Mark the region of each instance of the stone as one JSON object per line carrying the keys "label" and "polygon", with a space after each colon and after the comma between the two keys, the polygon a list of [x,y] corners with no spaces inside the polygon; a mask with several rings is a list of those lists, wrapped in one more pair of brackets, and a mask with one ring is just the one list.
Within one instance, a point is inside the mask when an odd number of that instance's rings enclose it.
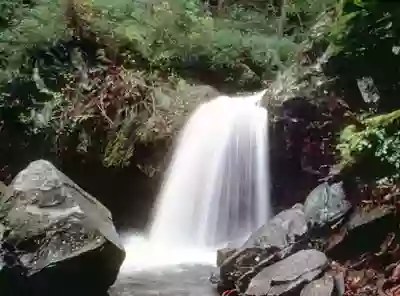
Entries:
{"label": "stone", "polygon": [[223,289],[237,289],[241,291],[245,291],[252,277],[265,267],[277,261],[290,255],[294,250],[293,246],[298,239],[307,233],[307,225],[301,204],[296,204],[290,209],[283,211],[275,216],[267,223],[252,234],[249,239],[220,265],[220,281],[219,286]]}
{"label": "stone", "polygon": [[342,260],[346,259],[356,258],[363,253],[372,251],[379,252],[382,245],[390,233],[397,231],[397,221],[395,213],[395,208],[391,206],[379,206],[370,210],[361,208],[357,208],[349,218],[347,223],[343,227],[343,229],[338,237],[331,236],[329,246],[326,250],[327,254],[334,259]]}
{"label": "stone", "polygon": [[262,248],[275,247],[282,249],[288,246],[296,241],[296,239],[306,234],[308,230],[304,213],[301,204],[296,204],[290,209],[281,212],[271,219],[270,221],[253,233],[243,246],[243,248],[256,247]]}
{"label": "stone", "polygon": [[276,250],[256,248],[245,248],[237,251],[222,263],[219,269],[219,278],[218,289],[223,290],[236,289],[237,281],[244,275],[248,272],[252,270],[259,262],[270,256]]}
{"label": "stone", "polygon": [[280,261],[265,268],[252,279],[245,293],[247,295],[255,296],[274,295],[281,295],[296,289],[302,284],[310,282],[315,278],[325,269],[328,264],[328,260],[324,253],[313,249],[302,250]]}
{"label": "stone", "polygon": [[322,278],[318,279],[315,280],[306,285],[302,290],[300,294],[300,296],[329,296],[333,295],[335,286],[335,282],[333,277],[329,274],[325,274]]}
{"label": "stone", "polygon": [[[237,290],[241,292],[245,292],[252,278],[253,278],[262,270],[266,267],[271,265],[281,260],[286,257],[289,253],[285,252],[288,250],[283,250],[282,251],[276,252],[271,253],[268,257],[264,257],[264,259],[258,262],[241,275],[236,281],[235,285]],[[292,249],[289,250],[290,252]]]}
{"label": "stone", "polygon": [[238,249],[232,248],[224,248],[222,249],[218,249],[217,252],[217,265],[218,267],[222,265],[224,261],[234,254],[237,250]]}
{"label": "stone", "polygon": [[284,283],[272,286],[268,293],[268,295],[272,295],[270,296],[276,295],[276,296],[285,294],[296,291],[301,286],[305,283],[312,281],[313,279],[317,277],[321,274],[321,270],[315,270],[313,271],[305,273],[302,277],[301,277],[293,281],[284,282]]}
{"label": "stone", "polygon": [[8,230],[4,235],[2,244],[4,267],[0,275],[0,284],[2,291],[2,295],[38,295],[45,296],[56,295],[60,296],[69,295],[104,295],[115,280],[125,256],[125,252],[118,235],[113,224],[111,214],[108,209],[78,186],[49,162],[44,160],[39,160],[31,163],[22,171],[18,174],[11,184],[6,194],[0,202],[5,208],[5,215],[2,222]]}
{"label": "stone", "polygon": [[384,206],[382,207],[378,207],[374,208],[371,210],[367,211],[360,208],[359,208],[351,218],[348,224],[348,230],[354,230],[354,229],[362,227],[367,226],[372,223],[377,222],[384,219],[390,217],[388,216],[392,216],[395,209],[392,207],[388,207]]}
{"label": "stone", "polygon": [[345,194],[342,186],[342,182],[332,184],[331,187],[326,181],[315,188],[308,196],[304,204],[304,211],[306,218],[312,225],[316,225],[321,226],[334,222],[343,217],[351,208],[350,202],[345,199]]}
{"label": "stone", "polygon": [[359,89],[364,101],[367,103],[375,103],[379,101],[380,97],[379,92],[373,81],[372,77],[363,77],[359,79],[357,79],[357,85]]}

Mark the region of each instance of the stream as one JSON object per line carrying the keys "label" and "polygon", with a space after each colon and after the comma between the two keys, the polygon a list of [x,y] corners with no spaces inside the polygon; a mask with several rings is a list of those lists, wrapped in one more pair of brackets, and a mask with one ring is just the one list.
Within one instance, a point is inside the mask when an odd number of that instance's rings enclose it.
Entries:
{"label": "stream", "polygon": [[112,296],[214,296],[218,295],[214,290],[208,279],[214,268],[210,266],[195,264],[197,265],[184,265],[148,271],[136,271],[129,274],[122,274],[111,289],[110,294]]}
{"label": "stream", "polygon": [[209,281],[210,274],[216,271],[215,263],[216,255],[215,251],[210,251],[178,248],[173,246],[159,245],[152,243],[140,234],[128,234],[123,240],[126,251],[126,258],[122,266],[117,280],[110,290],[110,296],[214,296],[218,295]]}
{"label": "stream", "polygon": [[212,296],[217,295],[208,279],[215,268],[216,260],[216,250],[229,242],[243,239],[266,222],[270,213],[268,157],[268,111],[259,105],[266,91],[262,91],[248,96],[220,96],[197,107],[188,120],[179,135],[171,162],[165,174],[164,181],[155,205],[152,220],[144,233],[128,234],[124,242],[126,257],[117,281],[111,290],[111,296],[148,296],[152,295],[175,296]]}

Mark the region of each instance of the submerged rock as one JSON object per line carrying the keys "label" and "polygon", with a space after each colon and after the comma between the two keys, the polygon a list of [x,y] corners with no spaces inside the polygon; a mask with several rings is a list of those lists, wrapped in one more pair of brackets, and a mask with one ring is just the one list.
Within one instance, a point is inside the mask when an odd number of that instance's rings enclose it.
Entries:
{"label": "submerged rock", "polygon": [[276,263],[265,268],[252,279],[248,288],[245,294],[253,296],[276,295],[281,295],[299,288],[300,285],[311,281],[319,275],[327,265],[328,261],[325,254],[316,250],[311,249],[309,250],[302,250]]}
{"label": "submerged rock", "polygon": [[75,184],[49,162],[44,160],[33,161],[26,169],[19,173],[10,186],[8,191],[1,201],[1,207],[5,207],[5,214],[3,223],[8,230],[3,237],[3,259],[6,263],[0,276],[1,295],[38,295],[42,296],[65,295],[103,295],[114,282],[125,256],[124,249],[113,224],[110,212],[99,202]]}

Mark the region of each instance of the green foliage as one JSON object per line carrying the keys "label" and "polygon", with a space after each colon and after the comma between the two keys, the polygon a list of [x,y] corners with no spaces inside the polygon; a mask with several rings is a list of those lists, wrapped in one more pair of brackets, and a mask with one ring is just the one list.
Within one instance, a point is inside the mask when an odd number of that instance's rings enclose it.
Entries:
{"label": "green foliage", "polygon": [[[340,152],[340,163],[343,168],[351,169],[355,175],[358,175],[369,181],[388,182],[398,182],[400,165],[400,134],[399,130],[400,104],[399,96],[400,66],[400,7],[396,2],[390,1],[366,0],[343,0],[338,3],[336,11],[336,17],[330,29],[329,39],[334,46],[333,57],[330,64],[331,74],[345,81],[354,81],[360,78],[367,78],[372,81],[379,95],[379,100],[373,105],[368,106],[370,114],[361,116],[360,124],[347,126],[341,133],[337,148]],[[344,98],[350,106],[355,96],[348,96]],[[358,112],[361,110],[352,110]]]}
{"label": "green foliage", "polygon": [[355,166],[358,174],[368,180],[381,181],[397,181],[400,177],[400,109],[388,114],[368,117],[360,122],[359,128],[354,125],[347,126],[342,132],[340,136],[340,144],[337,146],[341,155],[341,167],[348,167]]}
{"label": "green foliage", "polygon": [[100,0],[94,1],[92,9],[98,11],[107,11],[107,14],[98,14],[93,23],[94,30],[101,27],[103,35],[105,27],[111,36],[116,36],[120,43],[137,53],[152,66],[166,70],[171,68],[182,69],[189,67],[193,71],[210,68],[217,70],[224,69],[225,76],[229,76],[229,69],[234,69],[244,63],[262,76],[268,72],[275,72],[291,62],[297,46],[291,37],[277,37],[276,22],[265,18],[263,14],[237,6],[231,7],[224,16],[214,17],[202,8],[202,4],[197,0],[185,1],[119,1],[111,3]]}
{"label": "green foliage", "polygon": [[397,2],[393,1],[363,0],[343,0],[339,2],[336,19],[332,26],[329,38],[334,44],[336,49],[335,53],[336,57],[332,62],[333,74],[348,80],[365,77],[371,77],[373,80],[382,98],[378,101],[378,110],[384,112],[388,112],[400,108],[400,100],[398,99],[400,74],[400,49],[399,45],[400,35],[400,7]]}
{"label": "green foliage", "polygon": [[264,80],[273,80],[277,72],[291,65],[301,42],[305,39],[309,28],[322,11],[333,4],[336,0],[298,0],[284,1],[281,7],[266,3],[234,3],[217,12],[204,6],[201,0],[116,0],[111,2],[104,0],[67,0],[63,1],[43,0],[0,0],[0,141],[10,145],[0,147],[0,153],[5,159],[12,149],[18,151],[34,147],[40,156],[46,153],[60,156],[76,152],[100,158],[106,166],[124,166],[132,159],[137,145],[146,145],[171,138],[182,123],[188,112],[199,100],[188,101],[188,96],[177,95],[185,92],[192,86],[184,80],[192,77],[197,81],[214,82],[212,77],[221,77],[220,83],[228,83],[232,90],[254,87],[260,88]]}
{"label": "green foliage", "polygon": [[7,16],[3,18],[3,24],[8,23],[0,31],[0,66],[0,82],[8,81],[21,75],[26,75],[32,64],[32,60],[43,54],[44,51],[54,46],[69,35],[64,19],[62,6],[59,1],[43,0],[37,0],[29,5],[21,3],[23,1],[15,1],[3,0],[1,6],[7,6]]}
{"label": "green foliage", "polygon": [[[54,141],[57,154],[68,153],[72,148],[80,153],[98,155],[103,159],[104,165],[109,166],[120,166],[128,163],[133,154],[136,142],[144,144],[153,142],[160,138],[166,138],[173,133],[169,123],[181,115],[178,106],[174,106],[165,113],[155,94],[156,87],[163,82],[152,79],[144,72],[131,70],[111,65],[92,67],[87,66],[71,75],[66,86],[59,92],[46,91],[51,94],[52,99],[46,102],[41,109],[32,110],[29,120],[34,124],[34,130],[54,135]],[[146,82],[146,78],[152,80],[152,88]],[[171,110],[175,118],[171,118]],[[83,60],[80,65],[84,65]]]}

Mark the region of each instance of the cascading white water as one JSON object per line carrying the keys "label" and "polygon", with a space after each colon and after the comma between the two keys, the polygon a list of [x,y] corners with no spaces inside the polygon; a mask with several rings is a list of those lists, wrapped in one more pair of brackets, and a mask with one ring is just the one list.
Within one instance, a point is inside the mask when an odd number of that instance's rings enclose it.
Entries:
{"label": "cascading white water", "polygon": [[215,248],[233,240],[246,239],[249,234],[267,221],[269,213],[268,138],[267,124],[268,118],[267,111],[258,104],[265,92],[260,92],[250,96],[232,97],[222,96],[198,107],[188,121],[178,140],[177,145],[154,211],[154,217],[147,237],[139,234],[129,236],[125,242],[126,258],[121,269],[121,275],[137,271],[159,268],[179,269],[179,264],[198,264],[215,265]]}
{"label": "cascading white water", "polygon": [[233,97],[221,96],[198,107],[190,118],[181,134],[155,208],[154,219],[150,229],[149,238],[151,244],[174,247],[179,246],[202,248],[207,247],[214,247],[227,242],[245,237],[267,221],[269,213],[268,166],[268,151],[267,110],[257,105],[265,92],[261,92],[251,96]]}

